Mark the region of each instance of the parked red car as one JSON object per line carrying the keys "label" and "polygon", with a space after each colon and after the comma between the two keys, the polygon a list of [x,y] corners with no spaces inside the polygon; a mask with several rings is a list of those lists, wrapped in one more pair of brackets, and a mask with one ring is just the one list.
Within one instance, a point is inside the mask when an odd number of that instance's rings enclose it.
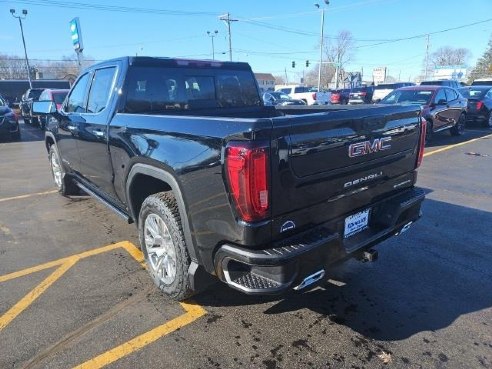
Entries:
{"label": "parked red car", "polygon": [[450,133],[455,136],[463,135],[468,112],[467,99],[462,96],[456,89],[448,87],[433,85],[413,86],[400,88],[393,91],[381,100],[380,104],[416,104],[422,106],[422,116],[427,120],[427,134],[429,139],[433,133],[449,129]]}
{"label": "parked red car", "polygon": [[[60,110],[65,98],[69,91],[69,89],[44,89],[40,95],[38,101],[51,101],[55,103],[57,110]],[[46,116],[41,116],[37,117],[38,119],[40,128],[43,130],[45,129],[48,117]]]}

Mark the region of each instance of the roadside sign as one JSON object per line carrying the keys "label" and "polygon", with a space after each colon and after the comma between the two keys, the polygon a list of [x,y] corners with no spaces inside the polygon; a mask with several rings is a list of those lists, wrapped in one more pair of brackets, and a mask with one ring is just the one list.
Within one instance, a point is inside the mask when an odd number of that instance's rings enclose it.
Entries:
{"label": "roadside sign", "polygon": [[83,50],[83,46],[81,30],[79,18],[77,17],[70,21],[70,29],[72,42],[74,49],[78,52],[82,52]]}

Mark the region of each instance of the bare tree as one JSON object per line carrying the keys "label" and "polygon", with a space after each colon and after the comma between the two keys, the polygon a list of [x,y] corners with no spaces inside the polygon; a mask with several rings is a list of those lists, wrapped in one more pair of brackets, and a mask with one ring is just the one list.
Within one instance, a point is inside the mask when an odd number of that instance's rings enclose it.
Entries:
{"label": "bare tree", "polygon": [[[324,89],[329,87],[329,85],[333,78],[335,74],[335,68],[333,64],[323,64],[321,71],[321,82],[320,86]],[[304,83],[309,86],[317,86],[318,78],[319,62],[310,69],[305,73],[304,79]]]}
{"label": "bare tree", "polygon": [[14,55],[0,54],[0,79],[27,79],[27,71],[26,66],[25,59]]}
{"label": "bare tree", "polygon": [[286,82],[285,77],[277,75],[278,76],[274,76],[275,80],[275,85],[279,85],[286,84]]}
{"label": "bare tree", "polygon": [[463,48],[454,48],[449,46],[445,46],[440,48],[431,54],[431,63],[435,66],[455,66],[465,64],[470,57],[471,53],[469,49]]}
{"label": "bare tree", "polygon": [[355,43],[351,32],[347,30],[342,30],[337,34],[336,38],[332,40],[326,45],[325,50],[325,60],[334,64],[337,71],[338,71],[335,83],[335,87],[338,88],[343,70],[344,70],[346,65],[352,60],[355,54]]}

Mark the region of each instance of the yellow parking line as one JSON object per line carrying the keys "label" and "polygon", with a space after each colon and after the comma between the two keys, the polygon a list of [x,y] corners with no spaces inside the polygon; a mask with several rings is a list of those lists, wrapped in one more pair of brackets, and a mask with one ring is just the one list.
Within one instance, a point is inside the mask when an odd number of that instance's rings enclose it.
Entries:
{"label": "yellow parking line", "polygon": [[185,309],[186,313],[145,333],[138,336],[129,341],[126,342],[77,366],[73,369],[98,369],[110,364],[154,342],[160,338],[173,332],[182,327],[191,323],[206,314],[206,311],[200,306],[190,302],[180,304]]}
{"label": "yellow parking line", "polygon": [[15,272],[0,276],[0,283],[13,279],[28,275],[36,272],[54,267],[63,264],[73,257],[77,257],[78,259],[82,259],[98,254],[110,251],[114,249],[121,248],[126,248],[125,245],[129,244],[136,248],[134,245],[127,241],[121,242],[94,249],[77,254],[42,264]]}
{"label": "yellow parking line", "polygon": [[461,146],[478,141],[478,140],[490,138],[492,137],[492,134],[490,134],[485,136],[473,139],[463,142],[451,145],[425,153],[423,157],[427,157],[435,154],[441,152],[445,151]]}
{"label": "yellow parking line", "polygon": [[28,307],[42,294],[57,280],[76,263],[79,259],[76,257],[72,257],[66,261],[58,268],[37,286],[26,295],[4,314],[0,318],[0,332],[13,320],[23,311]]}
{"label": "yellow parking line", "polygon": [[57,190],[53,190],[49,191],[41,192],[17,196],[4,198],[0,198],[0,202],[4,202],[6,201],[23,199],[32,197],[36,196],[40,196],[44,195],[51,194],[58,192]]}

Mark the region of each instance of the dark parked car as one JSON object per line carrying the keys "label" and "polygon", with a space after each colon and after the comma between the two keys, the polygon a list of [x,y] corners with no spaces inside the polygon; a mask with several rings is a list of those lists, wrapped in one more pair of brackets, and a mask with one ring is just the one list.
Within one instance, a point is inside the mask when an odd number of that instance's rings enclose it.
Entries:
{"label": "dark parked car", "polygon": [[454,80],[432,80],[428,81],[424,81],[419,84],[422,86],[427,86],[431,85],[436,86],[445,86],[453,88],[458,89],[462,87],[460,83],[458,81]]}
{"label": "dark parked car", "polygon": [[374,86],[366,86],[368,87],[363,87],[353,88],[350,93],[348,103],[351,104],[368,104],[372,103],[372,98],[374,91]]}
{"label": "dark parked car", "polygon": [[350,89],[340,89],[338,90],[332,91],[330,99],[331,104],[343,104],[341,105],[348,104]]}
{"label": "dark parked car", "polygon": [[263,101],[266,106],[277,106],[298,105],[307,105],[303,100],[293,99],[288,95],[280,91],[269,91],[271,92],[266,92],[262,94]]}
{"label": "dark parked car", "polygon": [[492,86],[492,78],[481,78],[479,79],[475,79],[471,84],[472,86],[487,85]]}
{"label": "dark parked car", "polygon": [[463,134],[465,127],[467,112],[467,100],[455,89],[444,87],[429,85],[431,86],[413,86],[401,88],[393,91],[380,102],[382,104],[414,104],[421,105],[423,110],[422,115],[427,121],[427,133],[429,139],[433,133],[448,129],[452,135],[459,135]]}
{"label": "dark parked car", "polygon": [[[60,110],[64,100],[70,89],[44,89],[40,95],[38,101],[50,101],[55,104],[56,110]],[[34,116],[38,121],[41,129],[43,130],[45,129],[48,116],[44,115],[39,116],[35,115]]]}
{"label": "dark parked car", "polygon": [[44,89],[42,88],[34,88],[26,91],[22,98],[20,105],[21,115],[23,119],[25,124],[38,124],[38,118],[32,115],[32,106],[33,102],[39,101],[39,98]]}
{"label": "dark parked car", "polygon": [[492,128],[492,85],[487,86],[475,85],[474,86],[466,87],[459,90],[464,97],[468,99],[468,112],[467,119],[470,121],[474,121],[481,122],[486,127]]}
{"label": "dark parked car", "polygon": [[7,101],[0,95],[0,139],[6,138],[10,139],[19,140],[21,136],[19,124],[18,117],[12,109],[8,105]]}

